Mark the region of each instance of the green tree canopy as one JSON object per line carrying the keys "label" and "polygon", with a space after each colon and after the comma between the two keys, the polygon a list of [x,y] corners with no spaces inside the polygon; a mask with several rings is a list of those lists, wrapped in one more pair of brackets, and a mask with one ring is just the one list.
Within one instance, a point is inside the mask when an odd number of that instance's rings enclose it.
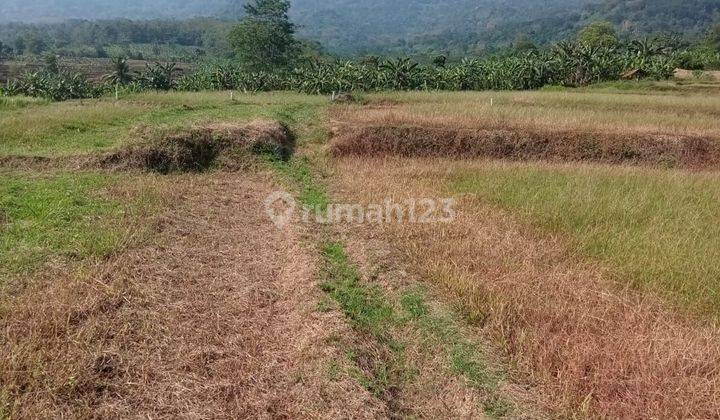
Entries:
{"label": "green tree canopy", "polygon": [[718,23],[712,28],[711,29],[708,34],[708,41],[711,47],[715,48],[718,51],[720,51],[720,23]]}
{"label": "green tree canopy", "polygon": [[288,14],[291,3],[287,0],[254,0],[245,6],[246,16],[229,35],[230,43],[241,62],[248,69],[258,71],[279,71],[287,68],[297,59],[299,52],[299,44],[295,37],[295,26],[290,20]]}
{"label": "green tree canopy", "polygon": [[518,52],[525,52],[534,51],[538,49],[530,37],[525,34],[522,34],[517,36],[512,45],[514,50]]}
{"label": "green tree canopy", "polygon": [[12,49],[7,45],[5,45],[1,40],[0,42],[0,60],[2,60],[6,58],[9,58],[12,54]]}
{"label": "green tree canopy", "polygon": [[600,46],[611,47],[619,44],[619,38],[615,27],[612,23],[604,21],[590,23],[578,33],[578,41],[584,44],[592,46]]}

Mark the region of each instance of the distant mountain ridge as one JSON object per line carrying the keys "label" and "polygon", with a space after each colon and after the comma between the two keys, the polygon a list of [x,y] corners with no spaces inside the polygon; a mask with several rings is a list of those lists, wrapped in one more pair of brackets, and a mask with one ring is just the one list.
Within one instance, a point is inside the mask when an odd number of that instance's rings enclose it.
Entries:
{"label": "distant mountain ridge", "polygon": [[[510,43],[519,35],[527,35],[536,42],[546,43],[571,35],[581,26],[592,20],[610,20],[630,34],[639,35],[661,31],[701,33],[715,22],[720,22],[720,0],[394,0],[293,0],[292,18],[299,26],[301,36],[320,42],[331,51],[352,54],[438,50],[462,53],[485,49],[489,46]],[[108,19],[113,18],[148,19],[181,19],[196,16],[208,16],[230,19],[238,18],[242,13],[243,0],[128,0],[121,2],[106,0],[0,0],[0,23],[14,21],[37,22],[54,22],[70,19]]]}
{"label": "distant mountain ridge", "polygon": [[720,23],[720,0],[605,0],[586,9],[590,18],[608,20],[618,25],[625,30],[632,33],[673,32],[692,32],[705,31],[712,23]]}
{"label": "distant mountain ridge", "polygon": [[[398,0],[394,1],[380,0],[292,0],[293,15],[305,22],[324,17],[350,16],[368,22],[386,23],[391,20],[394,26],[384,26],[389,30],[398,29],[406,25],[414,27],[421,25],[439,25],[461,22],[478,24],[477,20],[500,10],[505,10],[504,15],[517,14],[524,17],[554,12],[559,8],[576,8],[593,0]],[[70,19],[104,19],[119,18],[142,19],[186,18],[199,16],[214,17],[226,17],[241,14],[245,0],[128,0],[121,2],[106,0],[4,0],[0,7],[0,22],[20,21],[25,22],[54,22]]]}

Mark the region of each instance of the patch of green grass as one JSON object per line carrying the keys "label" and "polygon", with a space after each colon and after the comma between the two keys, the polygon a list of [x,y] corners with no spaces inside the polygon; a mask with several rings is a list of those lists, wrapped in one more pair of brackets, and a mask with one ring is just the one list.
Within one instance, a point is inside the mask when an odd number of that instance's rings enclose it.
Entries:
{"label": "patch of green grass", "polygon": [[0,96],[0,111],[13,110],[34,106],[40,105],[44,105],[50,103],[47,100],[39,98],[34,98],[22,96],[14,96],[10,97]]}
{"label": "patch of green grass", "polygon": [[336,381],[340,378],[342,371],[342,370],[337,360],[331,360],[328,366],[328,375],[331,381]]}
{"label": "patch of green grass", "polygon": [[[383,398],[385,393],[390,389],[398,384],[399,372],[394,363],[388,363],[381,360],[373,360],[371,368],[372,372],[369,374],[358,369],[351,369],[349,373],[367,390],[376,397]],[[373,356],[369,355],[360,355],[353,353],[348,355],[351,361],[358,366],[366,365],[367,361]],[[366,366],[365,369],[369,368]]]}
{"label": "patch of green grass", "polygon": [[66,173],[38,176],[0,175],[0,284],[9,276],[29,274],[51,259],[80,260],[90,257],[104,257],[113,252],[123,239],[124,228],[119,223],[129,209],[127,203],[103,194],[104,190],[122,181],[119,177],[93,173]]}
{"label": "patch of green grass", "polygon": [[456,324],[449,316],[433,313],[428,306],[426,294],[423,290],[417,289],[404,292],[401,298],[401,304],[408,317],[427,334],[445,349],[447,349],[450,369],[455,373],[462,375],[475,387],[482,389],[491,390],[497,387],[498,377],[482,362],[483,354],[477,346],[464,339]]}
{"label": "patch of green grass", "polygon": [[[478,346],[465,339],[451,316],[434,313],[428,305],[426,292],[422,289],[418,288],[405,291],[402,295],[400,301],[407,320],[409,320],[431,339],[434,344],[445,350],[448,360],[448,367],[452,373],[464,377],[469,385],[477,389],[483,390],[491,395],[490,399],[484,403],[485,414],[495,417],[501,417],[506,415],[512,410],[512,405],[496,394],[500,376],[484,363],[485,356]],[[500,406],[505,407],[501,411]]]}
{"label": "patch of green grass", "polygon": [[494,389],[497,385],[497,380],[482,361],[478,354],[476,346],[467,343],[457,342],[451,347],[450,358],[450,367],[454,373],[464,376],[469,382],[474,387],[482,389]]}
{"label": "patch of green grass", "polygon": [[492,418],[504,418],[510,415],[513,411],[514,407],[512,403],[505,399],[498,397],[494,397],[484,402],[484,411],[486,415]]}
{"label": "patch of green grass", "polygon": [[465,340],[453,321],[446,317],[433,314],[426,300],[426,294],[420,290],[411,290],[401,294],[399,300],[404,316],[399,315],[392,302],[397,300],[389,297],[379,288],[362,281],[360,274],[350,260],[342,244],[329,241],[322,244],[321,251],[324,263],[325,280],[321,285],[322,290],[336,301],[349,321],[358,331],[371,335],[380,346],[389,350],[388,355],[382,358],[361,352],[350,351],[348,357],[358,368],[348,372],[375,396],[382,397],[393,388],[401,388],[401,384],[412,380],[419,372],[406,360],[403,344],[395,340],[391,334],[394,329],[411,322],[434,339],[435,344],[446,351],[448,358],[448,368],[452,373],[463,376],[470,386],[487,391],[493,396],[483,408],[489,416],[503,417],[513,406],[496,394],[499,379],[497,374],[489,369],[483,361],[483,355],[477,346]]}
{"label": "patch of green grass", "polygon": [[371,337],[371,343],[361,349],[351,349],[346,353],[355,366],[348,373],[357,379],[360,384],[378,398],[386,399],[391,397],[393,389],[400,389],[405,382],[411,380],[416,371],[409,366],[406,359],[403,345],[392,337],[392,330],[397,321],[394,310],[387,296],[378,288],[363,282],[356,268],[350,261],[342,245],[336,242],[327,242],[322,245],[322,253],[325,269],[325,279],[320,288],[336,301],[351,324],[356,330]]}
{"label": "patch of green grass", "polygon": [[[298,200],[305,206],[316,211],[325,211],[330,203],[330,198],[325,187],[320,181],[320,168],[323,164],[322,160],[324,157],[317,153],[316,154],[295,156],[287,162],[275,161],[271,162],[273,169],[284,177],[291,187],[297,191]],[[290,104],[287,109],[279,111],[275,117],[287,125],[297,137],[298,146],[320,144],[325,142],[328,136],[327,130],[323,123],[322,111],[326,103],[326,98],[312,106],[304,105]],[[315,102],[319,97],[311,97]]]}
{"label": "patch of green grass", "polygon": [[323,290],[336,300],[349,320],[360,330],[371,334],[375,337],[384,341],[387,339],[388,328],[394,321],[394,314],[392,306],[388,303],[381,290],[363,283],[359,273],[351,263],[342,245],[335,242],[328,242],[322,246],[322,255],[326,264],[326,280],[321,286]]}
{"label": "patch of green grass", "polygon": [[183,106],[207,108],[212,107],[225,107],[229,105],[241,106],[250,105],[264,107],[281,105],[304,104],[316,106],[320,106],[328,103],[328,99],[324,96],[308,95],[291,92],[280,92],[246,93],[234,92],[231,99],[231,93],[227,91],[208,91],[204,92],[170,92],[164,93],[146,92],[130,95],[129,99],[165,106]]}
{"label": "patch of green grass", "polygon": [[675,81],[671,80],[665,81],[643,80],[627,80],[623,81],[615,81],[599,83],[581,87],[568,87],[548,85],[540,89],[541,92],[565,92],[610,93],[621,94],[625,93],[642,94],[670,94],[674,95],[683,94],[708,94],[712,93],[716,94],[720,93],[720,84],[706,83],[699,83],[696,81]]}
{"label": "patch of green grass", "polygon": [[20,111],[0,115],[0,126],[4,127],[0,133],[0,155],[17,155],[40,156],[62,155],[107,149],[117,144],[122,136],[128,133],[127,123],[141,118],[152,110],[144,106],[129,104],[114,104],[107,102],[97,102],[92,105],[78,103],[56,103],[40,108],[27,108]]}
{"label": "patch of green grass", "polygon": [[330,199],[325,188],[320,183],[316,182],[313,165],[308,157],[296,157],[287,162],[273,162],[274,168],[291,182],[295,186],[299,189],[298,196],[298,200],[305,206],[311,209],[322,211],[326,210],[330,203]]}
{"label": "patch of green grass", "polygon": [[526,164],[492,164],[472,171],[460,174],[452,186],[454,192],[475,194],[482,200],[510,211],[523,221],[545,232],[562,234],[568,237],[570,249],[585,256],[601,260],[614,270],[618,281],[645,290],[656,291],[682,306],[713,316],[720,316],[720,203],[720,175],[630,168],[577,166],[556,167]]}
{"label": "patch of green grass", "polygon": [[401,297],[401,307],[409,314],[412,319],[417,320],[426,319],[429,315],[430,311],[427,305],[425,294],[420,291],[414,290],[403,293]]}

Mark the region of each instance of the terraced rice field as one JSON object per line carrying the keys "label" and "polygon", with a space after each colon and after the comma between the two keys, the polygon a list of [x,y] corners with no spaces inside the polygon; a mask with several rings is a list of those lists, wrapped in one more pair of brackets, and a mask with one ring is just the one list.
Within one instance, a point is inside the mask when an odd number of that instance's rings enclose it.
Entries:
{"label": "terraced rice field", "polygon": [[[231,96],[227,93],[139,94],[123,98],[57,103],[6,97],[0,104],[0,417],[154,417],[555,418],[559,417],[712,418],[720,416],[719,248],[720,200],[720,95],[715,88],[629,84],[564,91],[372,94],[350,104],[331,103],[327,98],[283,93]],[[454,204],[448,220],[417,224],[417,218],[317,220],[307,215],[330,214],[345,203],[357,210],[443,201]]]}

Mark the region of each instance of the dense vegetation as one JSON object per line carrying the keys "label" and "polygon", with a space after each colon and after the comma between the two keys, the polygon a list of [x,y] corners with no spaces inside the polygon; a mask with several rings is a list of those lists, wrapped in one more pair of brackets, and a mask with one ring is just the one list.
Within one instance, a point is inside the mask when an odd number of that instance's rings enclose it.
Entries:
{"label": "dense vegetation", "polygon": [[298,7],[294,19],[305,28],[301,35],[317,40],[327,46],[331,51],[352,54],[377,53],[423,55],[430,51],[442,51],[446,54],[454,56],[492,52],[509,45],[520,36],[527,36],[539,45],[549,45],[572,36],[581,28],[594,21],[609,21],[621,28],[624,38],[650,36],[661,32],[682,33],[691,38],[702,35],[720,16],[720,4],[715,0],[641,0],[637,1],[617,0],[558,0],[542,1],[514,0],[501,2],[471,0],[386,2],[382,1],[362,2],[305,0],[316,4],[306,12]]}
{"label": "dense vegetation", "polygon": [[672,76],[676,59],[666,54],[640,55],[644,53],[631,49],[620,49],[565,43],[547,51],[481,59],[467,59],[457,64],[444,65],[441,60],[432,65],[421,65],[408,59],[394,59],[390,60],[370,59],[356,61],[313,62],[284,74],[274,74],[261,72],[249,73],[234,65],[205,67],[180,81],[180,88],[190,90],[221,89],[260,90],[290,89],[308,93],[393,90],[495,90],[536,89],[549,84],[575,86],[610,80],[617,80],[626,69],[639,67],[644,75],[657,79],[664,79]]}
{"label": "dense vegetation", "polygon": [[253,91],[290,90],[311,93],[394,90],[503,90],[536,89],[546,85],[580,86],[604,81],[619,80],[629,69],[634,71],[633,78],[669,79],[677,66],[692,67],[698,60],[713,59],[715,66],[720,65],[720,54],[696,56],[696,52],[689,50],[676,51],[649,41],[636,41],[616,46],[598,46],[580,43],[560,43],[551,49],[484,58],[468,58],[456,64],[446,64],[440,56],[433,65],[423,65],[405,58],[395,59],[370,58],[360,61],[308,61],[283,72],[251,71],[238,62],[209,63],[198,68],[194,73],[178,78],[172,65],[154,64],[139,74],[131,74],[121,59],[116,59],[115,70],[106,77],[105,83],[95,87],[81,76],[48,69],[38,73],[29,73],[17,80],[8,83],[2,90],[7,95],[21,94],[58,100],[97,96],[119,89],[123,91],[158,90],[230,90]]}
{"label": "dense vegetation", "polygon": [[112,92],[119,93],[120,89],[124,91],[136,91],[148,90],[167,91],[177,87],[177,69],[175,63],[156,63],[147,65],[145,70],[134,74],[130,72],[126,59],[120,57],[113,59],[113,71],[104,76],[102,83],[93,83],[83,74],[67,72],[56,64],[54,56],[48,56],[45,66],[42,71],[26,73],[18,79],[8,81],[5,86],[0,87],[0,94],[8,96],[22,95],[49,99],[55,101],[99,97]]}
{"label": "dense vegetation", "polygon": [[605,0],[587,7],[588,14],[591,19],[600,19],[609,21],[621,27],[626,33],[637,35],[661,32],[700,34],[704,33],[709,26],[720,19],[720,2],[712,0],[639,0],[630,1],[624,0]]}
{"label": "dense vegetation", "polygon": [[108,19],[120,17],[138,19],[184,18],[196,16],[219,15],[235,2],[230,0],[210,0],[194,1],[172,0],[159,0],[152,2],[141,0],[127,0],[120,2],[109,0],[4,0],[0,21],[9,22],[17,21],[34,22],[49,22],[67,19]]}

